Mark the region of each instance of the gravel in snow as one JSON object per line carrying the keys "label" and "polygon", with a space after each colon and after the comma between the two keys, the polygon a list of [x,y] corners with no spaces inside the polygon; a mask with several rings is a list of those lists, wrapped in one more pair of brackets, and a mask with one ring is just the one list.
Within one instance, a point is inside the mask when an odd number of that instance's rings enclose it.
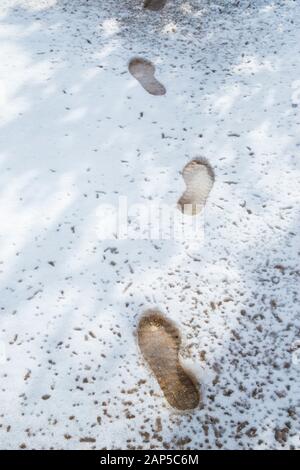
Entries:
{"label": "gravel in snow", "polygon": [[[299,448],[300,345],[299,286],[299,220],[300,84],[299,80],[300,18],[299,1],[170,1],[159,11],[144,10],[141,0],[2,0],[0,8],[0,100],[0,193],[0,313],[0,448],[73,449],[103,448],[208,449]],[[111,231],[112,209],[126,195],[129,206],[154,202],[175,206],[186,188],[181,170],[198,156],[206,158],[216,178],[200,217],[204,236],[195,248],[190,241],[137,239],[136,210],[132,210],[129,236],[117,239]],[[197,409],[183,414],[171,408],[139,351],[136,333],[139,320],[147,308],[157,308],[175,322],[183,337],[181,361],[199,380],[203,402]],[[149,95],[127,69],[133,57],[140,57],[155,65],[157,78],[167,91],[164,96]],[[101,237],[106,228],[111,236]]]}

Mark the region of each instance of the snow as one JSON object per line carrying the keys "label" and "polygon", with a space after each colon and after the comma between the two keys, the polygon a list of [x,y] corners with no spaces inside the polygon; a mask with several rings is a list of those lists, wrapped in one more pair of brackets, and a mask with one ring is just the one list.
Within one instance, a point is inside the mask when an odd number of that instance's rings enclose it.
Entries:
{"label": "snow", "polygon": [[[2,0],[0,7],[0,181],[0,313],[0,448],[71,449],[105,448],[262,449],[299,448],[300,345],[299,280],[300,83],[299,78],[300,18],[299,1],[170,1],[161,12],[143,11],[140,0],[101,0]],[[126,197],[135,224],[136,204],[164,203],[174,208],[185,187],[181,172],[187,162],[199,155],[207,158],[215,173],[215,182],[200,220],[203,232],[195,247],[181,238],[174,240],[133,239],[115,237],[115,220],[109,208],[118,206],[119,198]],[[196,372],[205,397],[201,409],[181,414],[168,406],[156,381],[141,357],[137,344],[136,327],[141,314],[149,307],[157,307],[177,324],[184,337],[181,360]],[[128,61],[136,55],[155,62],[157,79],[167,88],[166,96],[150,96],[128,72]]]}

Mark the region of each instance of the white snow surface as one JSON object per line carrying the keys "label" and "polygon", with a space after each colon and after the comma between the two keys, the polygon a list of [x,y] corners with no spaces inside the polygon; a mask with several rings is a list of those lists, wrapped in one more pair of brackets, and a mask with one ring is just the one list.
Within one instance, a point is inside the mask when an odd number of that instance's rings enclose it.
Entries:
{"label": "white snow surface", "polygon": [[[141,0],[0,0],[0,278],[0,448],[115,449],[264,449],[299,448],[300,346],[299,282],[300,84],[300,1],[169,1],[161,12],[143,11]],[[128,197],[128,204],[165,203],[175,206],[185,187],[181,172],[186,163],[198,156],[206,157],[215,172],[215,182],[203,213],[204,239],[192,254],[184,241],[161,240],[101,239],[100,231],[110,223],[110,214],[102,211],[102,204],[117,204],[119,196]],[[144,362],[137,345],[136,330],[138,320],[147,307],[157,307],[177,324],[183,336],[181,356],[196,373],[203,392],[203,405],[193,412],[179,413],[169,407],[154,376]],[[128,61],[135,56],[142,56],[156,64],[156,76],[167,89],[166,96],[150,96],[128,72]]]}

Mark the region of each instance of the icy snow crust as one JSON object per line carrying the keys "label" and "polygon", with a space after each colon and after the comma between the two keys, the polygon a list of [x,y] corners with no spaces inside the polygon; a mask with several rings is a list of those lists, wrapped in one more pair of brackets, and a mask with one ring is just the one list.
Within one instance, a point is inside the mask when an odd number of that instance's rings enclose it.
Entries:
{"label": "icy snow crust", "polygon": [[[214,1],[169,1],[161,12],[143,11],[142,1],[92,0],[1,0],[0,55],[0,132],[0,277],[1,281],[0,320],[0,448],[73,449],[103,448],[206,449],[299,448],[299,283],[300,21],[299,1],[218,2]],[[202,214],[205,230],[204,239],[196,253],[183,241],[101,239],[99,234],[111,215],[100,211],[101,204],[117,204],[119,196],[128,196],[129,205],[151,201],[175,205],[186,188],[180,172],[189,161],[201,155],[207,159],[215,173],[214,185]],[[177,324],[184,338],[181,360],[196,372],[204,394],[203,406],[193,412],[179,413],[168,406],[155,379],[144,362],[137,345],[136,326],[144,310],[157,307]],[[155,63],[157,77],[167,89],[166,96],[150,96],[128,72],[128,61],[137,55]]]}

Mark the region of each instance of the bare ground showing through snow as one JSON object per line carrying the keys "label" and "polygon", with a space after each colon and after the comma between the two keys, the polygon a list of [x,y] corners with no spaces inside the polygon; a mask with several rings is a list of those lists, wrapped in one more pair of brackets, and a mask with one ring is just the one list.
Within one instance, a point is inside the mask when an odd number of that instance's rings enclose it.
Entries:
{"label": "bare ground showing through snow", "polygon": [[[208,449],[299,448],[300,344],[299,286],[300,18],[299,1],[230,1],[169,0],[159,12],[144,9],[140,0],[2,0],[0,7],[0,375],[0,448],[73,449],[105,448]],[[201,402],[195,410],[180,412],[169,405],[138,347],[137,328],[142,314],[149,308],[158,309],[175,323],[182,335],[181,364],[195,376],[201,390]],[[204,157],[212,169],[214,181],[199,219],[204,234],[196,247],[187,240],[137,239],[137,206],[155,202],[175,206],[187,189],[182,171],[195,158]],[[160,93],[147,93],[147,84],[128,70],[130,60],[139,57],[154,65]],[[128,237],[116,238],[111,207],[118,207],[119,197],[126,197],[131,211]],[[158,85],[151,77],[151,91]]]}

